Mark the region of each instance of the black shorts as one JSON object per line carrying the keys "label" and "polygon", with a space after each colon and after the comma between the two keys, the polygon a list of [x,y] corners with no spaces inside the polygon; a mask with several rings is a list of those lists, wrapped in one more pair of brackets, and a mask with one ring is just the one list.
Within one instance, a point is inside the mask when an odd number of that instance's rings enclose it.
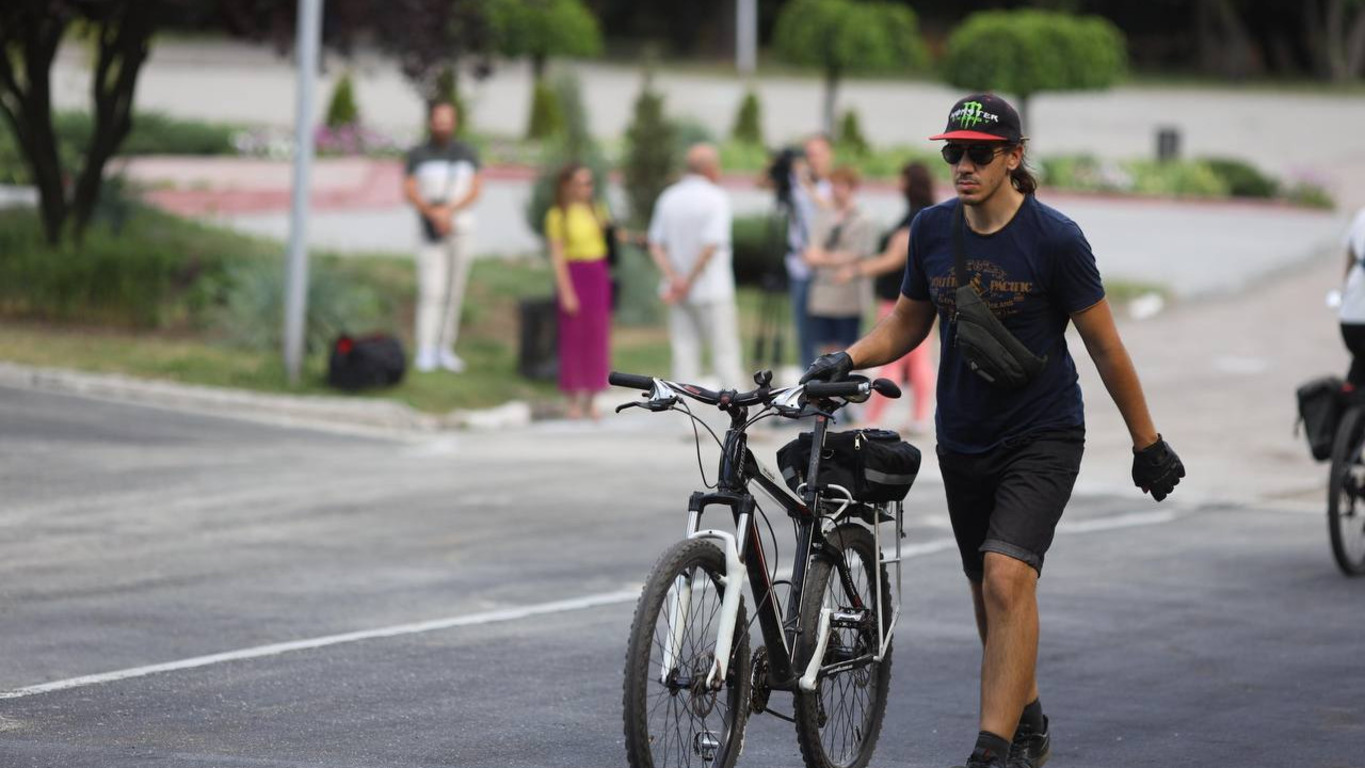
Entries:
{"label": "black shorts", "polygon": [[1029,564],[1041,575],[1044,557],[1052,542],[1055,530],[1075,484],[1084,448],[1084,427],[1044,431],[1015,438],[984,454],[961,454],[938,447],[939,465],[944,482],[951,522],[967,577],[977,583],[984,577],[984,552],[996,552]]}

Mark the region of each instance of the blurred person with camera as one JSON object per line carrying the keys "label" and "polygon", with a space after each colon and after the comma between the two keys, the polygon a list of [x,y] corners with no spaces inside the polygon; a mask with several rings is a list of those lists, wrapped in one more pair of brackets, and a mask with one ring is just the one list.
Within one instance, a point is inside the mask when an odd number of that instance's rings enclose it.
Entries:
{"label": "blurred person with camera", "polygon": [[663,191],[656,203],[648,231],[648,246],[652,258],[661,273],[660,296],[668,308],[668,323],[672,355],[672,378],[677,381],[696,381],[701,375],[703,343],[710,347],[712,363],[721,387],[742,387],[747,377],[743,376],[731,250],[732,213],[729,198],[717,183],[720,177],[719,154],[713,145],[703,143],[691,146],[686,153],[684,177]]}
{"label": "blurred person with camera", "polygon": [[[901,294],[901,287],[908,255],[910,226],[919,211],[934,204],[933,180],[927,166],[923,162],[915,161],[902,166],[898,184],[906,203],[906,213],[882,238],[877,257],[843,267],[838,278],[843,281],[871,277],[877,304],[878,323],[892,313]],[[912,419],[905,431],[913,435],[928,434],[933,405],[935,368],[931,343],[921,343],[904,356],[877,369],[874,378],[886,378],[898,384],[907,384],[913,393]],[[865,424],[876,427],[891,400],[878,397],[871,399],[862,418]]]}
{"label": "blurred person with camera", "polygon": [[966,768],[1032,768],[1048,760],[1052,733],[1041,706],[1036,676],[1038,637],[1037,585],[1045,557],[1079,471],[1084,445],[1084,412],[1076,368],[1063,335],[1073,323],[1126,425],[1133,445],[1132,477],[1136,485],[1161,502],[1186,474],[1182,462],[1153,425],[1135,368],[1119,336],[1089,244],[1074,221],[1035,199],[1036,181],[1025,165],[1025,142],[1016,110],[998,96],[976,93],[951,108],[946,131],[929,138],[946,141],[941,154],[951,167],[956,196],[920,212],[910,226],[908,260],[900,298],[891,314],[848,350],[825,355],[810,366],[802,381],[843,379],[853,369],[886,364],[918,346],[928,335],[937,316],[942,324],[937,417],[938,456],[952,526],[973,600],[982,646],[979,731]]}
{"label": "blurred person with camera", "polygon": [[807,366],[815,357],[816,343],[812,336],[808,303],[812,272],[805,259],[806,250],[813,242],[812,235],[817,215],[832,204],[829,174],[833,164],[832,144],[828,136],[817,134],[806,139],[801,150],[790,148],[780,152],[768,169],[767,183],[774,187],[779,208],[787,215],[787,238],[784,265],[787,273],[793,325],[796,336],[799,366]]}
{"label": "blurred person with camera", "polygon": [[860,182],[857,172],[850,167],[842,166],[830,172],[831,206],[817,215],[810,243],[803,255],[805,264],[812,269],[807,306],[811,339],[821,353],[847,348],[859,339],[863,314],[871,302],[871,285],[866,277],[849,277],[848,269],[855,269],[874,255],[876,234],[874,222],[858,207],[855,196]]}
{"label": "blurred person with camera", "polygon": [[461,311],[472,259],[470,236],[474,226],[472,207],[480,195],[482,183],[480,162],[476,151],[466,143],[453,139],[459,118],[455,105],[447,101],[436,101],[428,105],[428,140],[407,152],[404,185],[405,200],[418,212],[423,240],[417,255],[418,296],[415,323],[415,368],[425,373],[440,368],[457,373],[465,370],[465,363],[454,351],[458,335]]}

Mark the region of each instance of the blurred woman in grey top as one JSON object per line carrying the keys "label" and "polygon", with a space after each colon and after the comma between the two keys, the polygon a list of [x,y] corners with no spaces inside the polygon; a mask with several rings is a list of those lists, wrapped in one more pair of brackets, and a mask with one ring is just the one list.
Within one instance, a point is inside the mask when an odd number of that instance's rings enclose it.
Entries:
{"label": "blurred woman in grey top", "polygon": [[859,339],[862,316],[872,304],[870,279],[861,276],[850,278],[845,268],[872,257],[875,252],[877,233],[875,223],[858,208],[854,196],[860,180],[855,170],[841,166],[830,174],[832,205],[817,217],[810,244],[803,259],[813,269],[807,306],[812,340],[821,353],[846,348]]}
{"label": "blurred woman in grey top", "polygon": [[418,298],[416,316],[414,365],[418,371],[431,371],[439,367],[457,373],[464,370],[465,364],[454,352],[463,300],[471,261],[469,237],[474,224],[471,208],[481,192],[480,163],[476,152],[468,145],[453,138],[458,121],[457,109],[449,102],[435,102],[429,108],[429,141],[410,150],[407,156],[404,189],[405,197],[418,213],[423,239],[417,255]]}

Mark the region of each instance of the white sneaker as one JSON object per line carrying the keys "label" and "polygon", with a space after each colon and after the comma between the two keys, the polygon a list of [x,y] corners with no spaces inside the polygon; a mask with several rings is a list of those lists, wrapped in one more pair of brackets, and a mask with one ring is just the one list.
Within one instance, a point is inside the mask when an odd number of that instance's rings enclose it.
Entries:
{"label": "white sneaker", "polygon": [[419,372],[425,373],[436,371],[439,362],[436,352],[429,350],[422,350],[416,356],[414,362],[414,368]]}
{"label": "white sneaker", "polygon": [[438,361],[441,368],[454,373],[462,373],[466,368],[465,362],[452,351],[446,350],[441,350],[438,354]]}

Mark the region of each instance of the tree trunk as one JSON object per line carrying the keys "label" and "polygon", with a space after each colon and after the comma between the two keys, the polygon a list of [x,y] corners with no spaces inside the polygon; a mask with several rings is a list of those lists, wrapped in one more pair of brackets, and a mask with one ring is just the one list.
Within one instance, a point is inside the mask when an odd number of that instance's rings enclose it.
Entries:
{"label": "tree trunk", "polygon": [[[19,49],[20,56],[0,56],[0,110],[13,130],[39,193],[40,214],[46,239],[53,246],[59,242],[68,211],[57,144],[52,125],[50,82],[50,68],[69,19],[50,12],[40,3],[32,3],[17,14],[17,21],[0,30],[0,52]],[[16,61],[22,62],[24,85],[20,83],[13,66]]]}
{"label": "tree trunk", "polygon": [[823,130],[828,136],[833,136],[835,125],[835,114],[839,73],[837,69],[826,69],[822,120]]}
{"label": "tree trunk", "polygon": [[1324,18],[1324,32],[1325,52],[1332,81],[1341,82],[1349,79],[1347,68],[1345,45],[1345,0],[1327,0]]}
{"label": "tree trunk", "polygon": [[73,204],[75,232],[78,241],[82,239],[98,201],[105,165],[130,131],[135,87],[140,70],[148,55],[150,36],[154,25],[149,2],[131,2],[124,5],[117,17],[108,19],[99,29],[99,50],[92,85],[94,112],[93,128],[82,171],[76,186]]}

